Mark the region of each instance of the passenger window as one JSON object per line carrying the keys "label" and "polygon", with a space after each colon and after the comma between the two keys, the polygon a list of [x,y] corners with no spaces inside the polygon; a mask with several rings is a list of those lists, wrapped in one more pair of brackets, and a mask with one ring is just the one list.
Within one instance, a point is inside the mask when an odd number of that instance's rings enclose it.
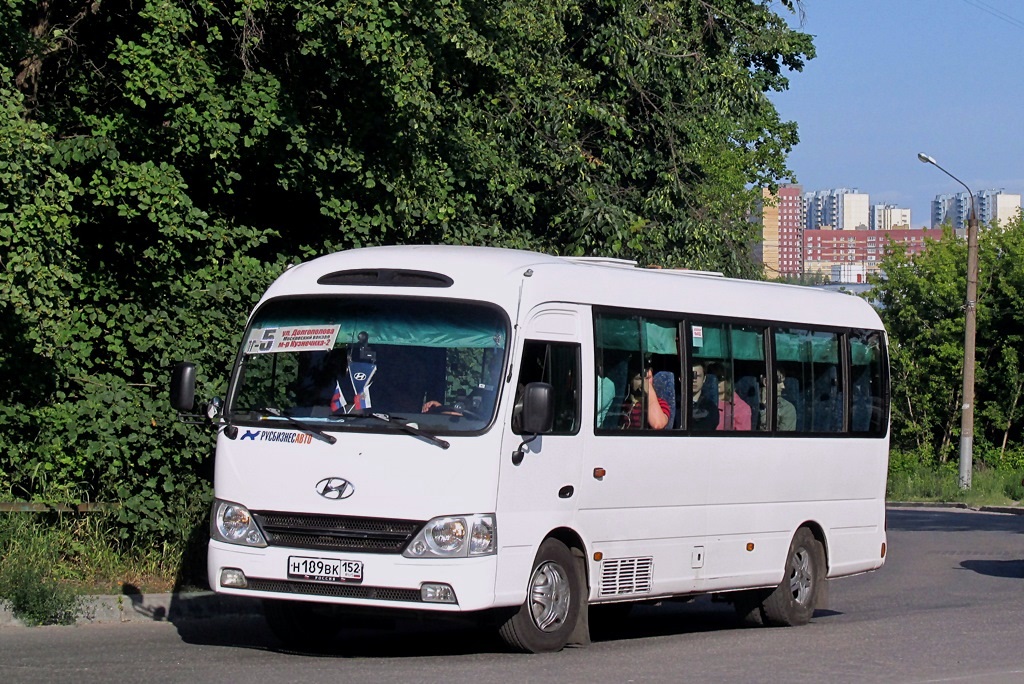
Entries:
{"label": "passenger window", "polygon": [[747,432],[758,429],[761,417],[761,384],[766,371],[763,327],[716,322],[712,323],[695,321],[689,325],[689,356],[691,363],[689,402],[689,425],[691,430],[700,431]]}
{"label": "passenger window", "polygon": [[849,352],[851,367],[851,390],[852,394],[850,432],[884,434],[887,427],[889,409],[888,398],[885,393],[885,375],[886,363],[881,332],[873,330],[852,330],[849,335]]}
{"label": "passenger window", "polygon": [[674,321],[636,316],[596,314],[595,319],[596,398],[595,415],[595,429],[641,431],[670,430],[678,427],[679,368],[678,325]]}
{"label": "passenger window", "polygon": [[775,331],[774,340],[775,344],[776,430],[784,432],[842,432],[843,426],[844,390],[840,359],[840,336],[836,333],[795,328],[782,328]]}
{"label": "passenger window", "polygon": [[523,356],[517,388],[516,408],[513,412],[512,426],[515,433],[520,434],[519,419],[520,393],[525,386],[532,382],[542,382],[550,384],[554,391],[554,418],[552,434],[575,434],[578,430],[580,422],[579,381],[580,376],[579,345],[575,344],[537,341],[528,341],[524,343]]}

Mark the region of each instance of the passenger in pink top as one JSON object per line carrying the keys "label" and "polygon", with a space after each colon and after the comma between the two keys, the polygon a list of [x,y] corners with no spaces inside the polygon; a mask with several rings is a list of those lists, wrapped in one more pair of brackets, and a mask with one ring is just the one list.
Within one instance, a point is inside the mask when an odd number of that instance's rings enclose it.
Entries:
{"label": "passenger in pink top", "polygon": [[665,399],[658,397],[653,385],[653,370],[649,367],[644,374],[636,373],[631,380],[631,390],[623,406],[623,429],[645,429],[645,425],[651,429],[658,430],[665,429],[668,425],[670,413],[670,407]]}
{"label": "passenger in pink top", "polygon": [[718,430],[737,431],[751,431],[752,415],[750,407],[746,402],[734,396],[731,380],[723,376],[718,382],[718,405],[719,415]]}

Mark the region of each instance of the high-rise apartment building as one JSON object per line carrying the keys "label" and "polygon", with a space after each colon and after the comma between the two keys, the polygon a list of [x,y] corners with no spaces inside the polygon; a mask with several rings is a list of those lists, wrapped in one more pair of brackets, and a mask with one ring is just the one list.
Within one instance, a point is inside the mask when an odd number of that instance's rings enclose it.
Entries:
{"label": "high-rise apartment building", "polygon": [[[1021,210],[1021,195],[1007,193],[1002,190],[989,189],[974,194],[979,225],[986,225],[996,221],[1002,224],[1015,218]],[[944,224],[950,224],[960,236],[964,236],[971,209],[971,195],[965,192],[937,195],[931,203],[931,228],[938,228]]]}
{"label": "high-rise apartment building", "polygon": [[762,229],[763,244],[762,259],[765,272],[768,277],[799,275],[802,271],[802,236],[805,217],[802,190],[799,186],[781,186],[775,195],[763,190]]}
{"label": "high-rise apartment building", "polygon": [[1007,193],[1002,190],[985,190],[976,195],[978,218],[981,225],[986,225],[996,221],[1001,225],[1016,219],[1021,210],[1021,195]]}
{"label": "high-rise apartment building", "polygon": [[955,229],[958,235],[963,235],[966,228],[971,208],[971,196],[965,192],[937,195],[931,203],[931,228],[936,229],[948,223]]}
{"label": "high-rise apartment building", "polygon": [[828,229],[843,230],[866,230],[869,226],[869,196],[865,193],[861,193],[856,189],[836,188],[804,194],[804,199],[806,206],[806,228],[810,230]]}
{"label": "high-rise apartment building", "polygon": [[911,214],[910,209],[898,207],[891,204],[875,204],[872,208],[869,229],[874,230],[909,229],[911,226]]}
{"label": "high-rise apartment building", "polygon": [[780,230],[779,211],[779,197],[766,188],[762,188],[761,214],[762,241],[761,250],[761,261],[765,277],[772,278],[779,274],[779,234]]}

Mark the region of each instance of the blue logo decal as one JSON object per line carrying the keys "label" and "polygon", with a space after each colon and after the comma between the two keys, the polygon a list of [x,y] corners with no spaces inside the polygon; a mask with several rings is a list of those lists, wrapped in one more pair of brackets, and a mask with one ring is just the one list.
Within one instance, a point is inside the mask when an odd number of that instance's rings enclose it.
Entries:
{"label": "blue logo decal", "polygon": [[257,437],[260,433],[260,431],[251,431],[247,430],[243,435],[241,439],[243,440],[247,439],[251,439],[255,441]]}

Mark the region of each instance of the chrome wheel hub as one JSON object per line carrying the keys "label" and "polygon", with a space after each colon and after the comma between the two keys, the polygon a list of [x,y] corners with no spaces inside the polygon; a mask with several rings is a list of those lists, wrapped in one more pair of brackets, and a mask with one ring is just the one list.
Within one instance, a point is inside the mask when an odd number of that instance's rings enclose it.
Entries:
{"label": "chrome wheel hub", "polygon": [[530,612],[532,620],[536,627],[544,632],[553,632],[566,623],[569,612],[571,593],[571,586],[565,571],[559,564],[549,561],[538,566],[531,577],[530,588]]}
{"label": "chrome wheel hub", "polygon": [[809,601],[813,587],[813,570],[811,556],[807,549],[800,548],[795,552],[791,562],[790,587],[794,601],[803,606]]}

